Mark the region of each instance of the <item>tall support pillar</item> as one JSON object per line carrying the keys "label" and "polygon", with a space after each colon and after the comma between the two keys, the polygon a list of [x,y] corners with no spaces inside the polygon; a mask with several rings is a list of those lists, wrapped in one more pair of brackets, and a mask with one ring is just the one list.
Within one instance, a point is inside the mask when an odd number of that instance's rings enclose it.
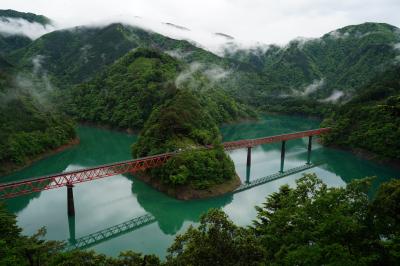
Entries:
{"label": "tall support pillar", "polygon": [[311,162],[311,158],[312,142],[312,136],[309,136],[308,148],[307,161],[308,166]]}
{"label": "tall support pillar", "polygon": [[251,151],[252,147],[250,146],[251,147],[247,147],[247,167],[250,167],[251,165]]}
{"label": "tall support pillar", "polygon": [[282,141],[281,152],[281,158],[280,173],[283,173],[284,166],[285,154],[285,147],[286,141]]}
{"label": "tall support pillar", "polygon": [[68,216],[74,216],[75,214],[74,204],[73,191],[73,187],[72,183],[67,183],[67,200]]}

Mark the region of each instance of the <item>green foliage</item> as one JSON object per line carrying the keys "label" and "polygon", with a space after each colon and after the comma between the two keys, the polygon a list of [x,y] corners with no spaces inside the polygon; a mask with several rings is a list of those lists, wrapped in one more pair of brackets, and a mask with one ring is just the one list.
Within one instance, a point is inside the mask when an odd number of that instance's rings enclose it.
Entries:
{"label": "green foliage", "polygon": [[250,231],[235,225],[230,221],[225,213],[216,209],[211,209],[207,214],[202,216],[200,220],[200,225],[197,229],[191,226],[184,234],[177,236],[173,244],[168,250],[169,253],[167,257],[166,265],[259,265],[264,256],[264,252],[258,241]]}
{"label": "green foliage", "polygon": [[231,159],[225,155],[222,148],[218,148],[209,151],[205,150],[200,151],[196,150],[186,150],[175,156],[171,159],[160,169],[153,172],[153,175],[162,180],[166,183],[174,185],[181,185],[189,183],[196,189],[205,189],[215,184],[219,184],[231,179],[235,174],[234,165]]}
{"label": "green foliage", "polygon": [[57,148],[60,146],[69,142],[76,137],[74,122],[63,115],[52,107],[46,105],[39,102],[34,95],[27,91],[22,90],[12,82],[14,74],[13,66],[9,65],[0,71],[0,112],[2,115],[0,117],[0,173],[4,173],[10,171],[16,166],[21,166],[25,164],[30,160],[43,153]]}
{"label": "green foliage", "polygon": [[81,84],[72,89],[70,97],[70,103],[65,109],[80,120],[94,122],[100,124],[107,124],[119,128],[125,128],[140,129],[149,116],[153,109],[172,96],[175,89],[172,83],[180,69],[180,62],[167,55],[151,50],[138,48],[134,51],[128,53],[91,82]]}
{"label": "green foliage", "polygon": [[31,44],[8,55],[8,59],[18,66],[29,69],[33,67],[32,59],[38,56],[42,57],[46,65],[46,69],[53,82],[59,87],[68,89],[72,86],[88,81],[127,53],[136,48],[154,49],[161,51],[173,51],[186,56],[181,58],[185,62],[198,62],[224,64],[228,65],[227,60],[223,59],[184,40],[177,40],[152,32],[139,28],[119,23],[115,23],[102,27],[77,27],[66,30],[59,30],[48,33],[33,41]]}
{"label": "green foliage", "polygon": [[287,185],[282,186],[278,191],[268,196],[265,203],[260,207],[256,207],[258,214],[253,226],[247,227],[240,227],[231,222],[222,210],[212,209],[202,216],[198,227],[191,226],[182,235],[177,235],[173,243],[169,248],[166,260],[162,263],[155,255],[144,255],[130,251],[122,252],[118,257],[113,258],[90,251],[63,251],[61,242],[41,240],[46,230],[42,229],[32,237],[21,236],[21,230],[16,224],[15,215],[10,214],[0,204],[0,265],[158,265],[397,265],[400,257],[399,199],[400,191],[400,182],[396,179],[381,185],[373,198],[368,196],[372,178],[356,180],[344,187],[338,188],[329,188],[314,174],[306,174],[296,182],[296,187],[291,188]]}
{"label": "green foliage", "polygon": [[[238,111],[238,105],[226,96],[212,98],[212,91],[205,93],[192,91],[185,89],[179,89],[174,97],[153,111],[140,134],[138,141],[132,147],[134,158],[167,152],[182,151],[160,168],[151,171],[152,176],[162,180],[165,184],[178,185],[184,185],[189,184],[198,189],[204,189],[232,178],[235,174],[233,162],[223,151],[222,147],[217,147],[212,150],[198,150],[199,146],[212,145],[218,146],[221,138],[216,122],[230,121],[245,114]],[[212,117],[212,112],[222,114],[222,116]]]}
{"label": "green foliage", "polygon": [[[266,252],[266,261],[273,261],[272,265],[319,265],[323,264],[336,265],[386,265],[388,261],[394,261],[394,257],[387,253],[398,252],[398,247],[388,246],[389,240],[381,238],[382,228],[376,227],[372,221],[377,215],[372,207],[383,203],[378,196],[372,203],[368,198],[368,190],[371,179],[366,179],[359,181],[354,181],[345,188],[328,188],[313,174],[309,174],[296,181],[296,188],[290,188],[286,186],[282,186],[279,191],[269,196],[262,207],[257,207],[258,215],[254,228],[256,235],[260,237]],[[392,195],[383,188],[382,194],[392,199]],[[391,205],[397,209],[398,202]],[[389,218],[394,213],[388,213]],[[399,187],[398,181],[395,186]]]}
{"label": "green foliage", "polygon": [[332,131],[322,138],[325,144],[333,144],[345,147],[356,148],[361,148],[372,152],[384,158],[400,159],[400,126],[400,80],[398,75],[400,68],[396,67],[379,75],[369,84],[364,87],[362,92],[356,96],[353,100],[339,108],[323,121],[322,126],[327,126],[332,127]]}
{"label": "green foliage", "polygon": [[[396,27],[382,23],[365,23],[358,25],[349,26],[329,33],[320,38],[309,40],[294,40],[284,47],[270,46],[266,49],[258,48],[247,50],[226,51],[226,57],[252,66],[252,67],[235,72],[234,78],[227,80],[225,86],[234,96],[270,112],[278,112],[324,116],[330,111],[331,106],[322,101],[330,96],[336,90],[342,91],[344,100],[348,100],[356,93],[364,91],[364,87],[378,74],[393,67],[398,51],[393,48],[393,44],[400,42],[400,36]],[[322,82],[316,89],[305,93],[307,88],[316,81]]]}

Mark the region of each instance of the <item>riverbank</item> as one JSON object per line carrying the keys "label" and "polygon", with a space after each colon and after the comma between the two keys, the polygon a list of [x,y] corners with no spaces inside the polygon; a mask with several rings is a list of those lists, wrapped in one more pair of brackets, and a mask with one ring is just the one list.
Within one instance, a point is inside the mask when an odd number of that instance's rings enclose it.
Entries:
{"label": "riverbank", "polygon": [[350,148],[344,147],[337,145],[325,145],[322,143],[320,138],[319,137],[318,142],[322,145],[339,150],[347,151],[360,158],[366,160],[372,161],[376,163],[380,164],[384,166],[393,168],[397,170],[400,170],[400,160],[388,158],[384,158],[375,153],[372,152],[364,149],[358,148]]}
{"label": "riverbank", "polygon": [[136,177],[157,190],[177,199],[182,200],[204,199],[219,196],[231,192],[241,185],[240,177],[236,174],[234,178],[224,183],[215,185],[207,189],[200,190],[194,188],[189,185],[185,185],[174,187],[172,187],[162,183],[160,179],[150,177],[149,175],[143,174],[138,174],[134,176]]}
{"label": "riverbank", "polygon": [[3,176],[10,174],[16,171],[19,171],[23,169],[28,167],[34,163],[47,157],[54,155],[80,143],[80,139],[78,137],[74,139],[73,139],[69,142],[60,146],[55,149],[47,151],[31,158],[29,158],[22,164],[18,164],[9,162],[2,165],[1,164],[0,171],[0,177]]}

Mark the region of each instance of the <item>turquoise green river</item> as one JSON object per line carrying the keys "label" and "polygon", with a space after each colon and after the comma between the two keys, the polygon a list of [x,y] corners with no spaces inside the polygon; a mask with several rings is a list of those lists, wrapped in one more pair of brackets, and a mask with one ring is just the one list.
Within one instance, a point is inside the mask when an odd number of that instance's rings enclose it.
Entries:
{"label": "turquoise green river", "polygon": [[[122,251],[130,249],[147,254],[155,254],[163,257],[177,234],[182,233],[192,224],[198,224],[199,216],[211,208],[219,208],[225,211],[237,225],[249,225],[256,216],[255,206],[264,202],[266,196],[278,190],[281,185],[286,184],[294,186],[296,179],[306,172],[316,173],[328,186],[342,186],[354,179],[369,176],[377,176],[374,186],[391,178],[400,177],[400,171],[373,162],[361,159],[346,151],[323,147],[314,141],[311,161],[321,163],[317,167],[258,186],[242,192],[204,200],[180,201],[164,195],[130,175],[119,175],[79,184],[74,187],[75,217],[68,220],[67,212],[66,187],[31,194],[7,200],[7,208],[17,215],[18,225],[23,228],[23,234],[31,235],[44,225],[47,230],[46,239],[71,242],[91,239],[91,246],[86,247],[114,257]],[[18,172],[1,178],[0,182],[8,182],[26,178],[73,170],[124,160],[131,159],[130,146],[137,140],[137,136],[108,130],[84,126],[77,128],[81,143],[64,151],[41,160]],[[247,139],[319,128],[319,121],[294,116],[267,115],[258,121],[244,122],[221,127],[224,141]],[[280,143],[253,147],[250,181],[278,172],[280,167]],[[300,139],[287,142],[286,151],[285,170],[306,164],[308,139]],[[247,148],[228,152],[235,164],[236,170],[244,183],[246,179],[246,160]],[[128,226],[147,214],[154,217],[141,226]]]}

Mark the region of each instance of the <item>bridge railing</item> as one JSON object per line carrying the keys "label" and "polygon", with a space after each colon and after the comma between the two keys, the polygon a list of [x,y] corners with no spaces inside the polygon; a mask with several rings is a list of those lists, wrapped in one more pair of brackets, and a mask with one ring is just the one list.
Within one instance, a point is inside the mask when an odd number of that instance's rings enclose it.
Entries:
{"label": "bridge railing", "polygon": [[65,172],[33,179],[28,179],[10,183],[0,184],[0,198],[9,198],[18,196],[24,194],[61,187],[63,186],[76,184],[110,176],[131,172],[136,172],[160,166],[166,162],[171,157],[176,153],[165,153],[152,156],[145,157],[137,159],[114,163],[88,168],[73,171]]}
{"label": "bridge railing", "polygon": [[226,150],[230,150],[248,147],[252,147],[264,144],[273,143],[290,140],[306,137],[318,135],[329,132],[332,128],[319,128],[321,129],[317,129],[299,132],[279,135],[274,136],[243,140],[227,142],[224,142],[223,145]]}

